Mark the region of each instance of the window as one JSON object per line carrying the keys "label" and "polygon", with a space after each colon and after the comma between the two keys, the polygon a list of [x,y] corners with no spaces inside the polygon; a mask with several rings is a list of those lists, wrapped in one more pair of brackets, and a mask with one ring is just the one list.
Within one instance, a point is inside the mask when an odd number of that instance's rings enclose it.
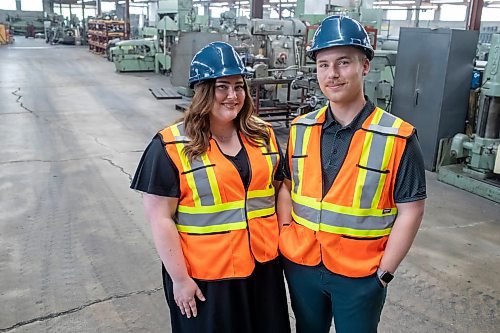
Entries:
{"label": "window", "polygon": [[387,10],[386,18],[389,20],[406,20],[407,18],[407,11],[406,7],[401,7],[393,6],[392,8]]}
{"label": "window", "polygon": [[204,16],[205,14],[205,10],[204,6],[199,4],[195,4],[194,7],[198,8],[197,9],[198,16]]}
{"label": "window", "polygon": [[441,6],[441,14],[439,20],[442,21],[460,21],[465,22],[466,16],[467,7],[463,5],[453,5],[445,4]]}
{"label": "window", "polygon": [[[422,21],[432,21],[434,20],[434,16],[435,10],[433,9],[421,9],[419,12],[419,20]],[[412,16],[412,20],[415,20],[416,12],[416,10],[413,10]]]}
{"label": "window", "polygon": [[32,0],[26,1],[28,0],[22,0],[21,3],[21,10],[26,11],[43,11],[43,0]]}
{"label": "window", "polygon": [[483,7],[482,12],[481,21],[486,22],[484,21],[498,22],[498,18],[500,18],[500,8],[496,8],[492,7],[493,8]]}
{"label": "window", "polygon": [[115,3],[105,2],[101,2],[101,9],[102,13],[107,13],[115,10],[116,8]]}
{"label": "window", "polygon": [[0,10],[16,10],[16,1],[14,0],[4,0],[0,1]]}

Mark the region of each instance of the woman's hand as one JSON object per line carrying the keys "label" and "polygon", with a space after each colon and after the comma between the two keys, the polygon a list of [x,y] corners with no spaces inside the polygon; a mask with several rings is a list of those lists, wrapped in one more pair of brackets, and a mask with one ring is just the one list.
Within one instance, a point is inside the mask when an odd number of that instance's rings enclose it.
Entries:
{"label": "woman's hand", "polygon": [[197,316],[196,302],[194,296],[198,297],[201,301],[205,301],[203,294],[194,281],[188,274],[177,228],[173,220],[178,204],[178,198],[163,197],[150,194],[144,194],[144,203],[146,215],[150,221],[152,229],[153,238],[158,252],[167,271],[173,282],[174,299],[182,314],[188,317]]}
{"label": "woman's hand", "polygon": [[173,285],[174,299],[182,314],[187,316],[187,318],[196,317],[197,315],[197,310],[195,296],[202,301],[205,301],[205,297],[195,282],[192,278],[188,278],[178,282],[173,281]]}

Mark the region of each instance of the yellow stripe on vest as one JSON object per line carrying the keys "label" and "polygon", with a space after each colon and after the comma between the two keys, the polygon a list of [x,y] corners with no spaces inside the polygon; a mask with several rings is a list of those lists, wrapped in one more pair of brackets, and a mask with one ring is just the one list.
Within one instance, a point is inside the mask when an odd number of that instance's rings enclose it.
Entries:
{"label": "yellow stripe on vest", "polygon": [[260,190],[254,190],[248,191],[247,198],[251,199],[254,198],[260,198],[265,197],[272,196],[275,194],[275,190],[273,186],[272,188],[268,189]]}
{"label": "yellow stripe on vest", "polygon": [[[193,194],[193,200],[196,207],[201,206],[201,201],[197,189],[193,174],[191,173],[186,174],[186,179],[189,187]],[[190,170],[191,168],[190,163],[184,151],[184,143],[176,143],[175,145],[182,164],[183,170]],[[178,128],[179,124],[171,127],[174,136],[180,136],[180,132]]]}
{"label": "yellow stripe on vest", "polygon": [[275,207],[270,207],[272,208],[266,208],[258,210],[247,212],[247,215],[248,219],[251,219],[264,216],[269,216],[274,214],[275,212]]}
{"label": "yellow stripe on vest", "polygon": [[[359,208],[361,201],[362,190],[366,180],[367,170],[363,168],[358,168],[358,173],[353,199],[353,205],[352,203],[353,208]],[[373,133],[367,132],[365,135],[365,139],[363,145],[362,152],[359,163],[361,165],[366,165],[367,163],[370,152],[370,147],[372,143],[373,137]]]}
{"label": "yellow stripe on vest", "polygon": [[178,231],[183,232],[189,233],[202,234],[218,232],[223,232],[233,230],[237,230],[246,229],[247,225],[248,224],[244,221],[238,222],[216,225],[206,226],[189,226],[181,225],[177,224],[176,226]]}
{"label": "yellow stripe on vest", "polygon": [[[367,172],[367,170],[359,167],[357,181],[355,186],[355,190],[353,198],[353,208],[359,208],[361,204],[362,189],[364,188]],[[373,133],[369,132],[366,132],[362,152],[359,163],[361,165],[366,166],[367,164],[371,149],[373,138]],[[377,108],[374,116],[371,123],[374,124],[378,124],[384,112],[381,109]]]}
{"label": "yellow stripe on vest", "polygon": [[343,227],[337,227],[324,224],[320,224],[319,230],[337,234],[341,234],[346,235],[362,237],[377,237],[389,235],[391,232],[392,228],[389,228],[381,230],[359,230],[351,228]]}

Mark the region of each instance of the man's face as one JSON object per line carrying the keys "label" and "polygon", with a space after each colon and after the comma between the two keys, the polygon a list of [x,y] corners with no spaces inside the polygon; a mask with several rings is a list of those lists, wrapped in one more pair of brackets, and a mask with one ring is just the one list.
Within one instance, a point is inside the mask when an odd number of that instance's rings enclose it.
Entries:
{"label": "man's face", "polygon": [[363,76],[367,74],[370,68],[369,60],[364,55],[362,51],[354,47],[348,46],[340,46],[325,49],[318,52],[316,56],[317,72],[317,76],[321,91],[331,102],[339,104],[348,104],[356,101],[361,98],[364,99],[363,90]]}

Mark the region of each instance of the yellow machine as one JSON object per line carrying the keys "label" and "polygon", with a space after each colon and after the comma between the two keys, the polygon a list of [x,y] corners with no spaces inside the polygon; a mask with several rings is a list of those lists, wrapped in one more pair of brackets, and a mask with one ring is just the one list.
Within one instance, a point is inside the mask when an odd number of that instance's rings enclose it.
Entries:
{"label": "yellow machine", "polygon": [[0,24],[0,45],[2,45],[9,44],[13,42],[13,40],[9,32],[9,31],[4,24]]}
{"label": "yellow machine", "polygon": [[0,24],[0,45],[7,44],[8,38],[7,40],[7,35],[5,25],[1,24]]}

